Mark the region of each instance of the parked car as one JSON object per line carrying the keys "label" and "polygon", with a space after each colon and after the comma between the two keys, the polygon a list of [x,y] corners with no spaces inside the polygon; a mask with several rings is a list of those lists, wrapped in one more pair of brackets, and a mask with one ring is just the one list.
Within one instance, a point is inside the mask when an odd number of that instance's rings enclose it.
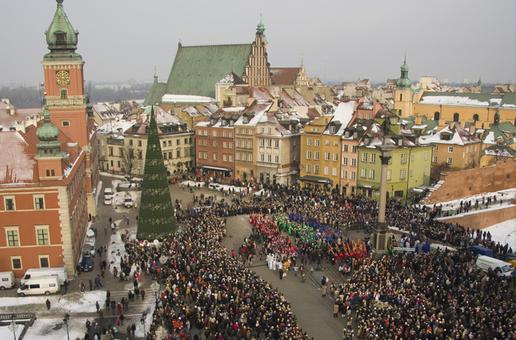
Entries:
{"label": "parked car", "polygon": [[124,199],[124,205],[126,208],[130,208],[134,207],[134,202],[131,196],[126,196]]}
{"label": "parked car", "polygon": [[129,182],[122,182],[118,184],[117,189],[119,191],[127,191],[133,188],[134,186],[134,184]]}
{"label": "parked car", "polygon": [[86,236],[89,238],[95,238],[96,232],[93,228],[89,228],[86,233]]}
{"label": "parked car", "polygon": [[85,243],[83,247],[83,254],[88,254],[94,257],[95,255],[95,247],[90,244],[86,243]]}
{"label": "parked car", "polygon": [[105,198],[110,197],[111,199],[114,193],[112,188],[110,187],[106,187],[104,190],[104,196]]}
{"label": "parked car", "polygon": [[85,272],[89,272],[93,270],[94,264],[92,256],[88,254],[83,254],[80,264],[81,271]]}
{"label": "parked car", "polygon": [[2,290],[14,287],[15,283],[15,279],[14,275],[12,271],[8,271],[10,272],[0,272],[0,290]]}
{"label": "parked car", "polygon": [[104,204],[107,205],[112,205],[112,196],[108,197],[104,197]]}
{"label": "parked car", "polygon": [[57,277],[59,284],[63,284],[68,278],[67,273],[64,267],[56,267],[52,268],[30,268],[26,271],[24,276],[21,280],[22,285],[28,280],[40,277],[46,277],[50,276]]}
{"label": "parked car", "polygon": [[57,277],[53,276],[46,276],[44,277],[39,277],[27,280],[17,289],[17,294],[21,296],[32,295],[48,295],[59,292],[60,287],[59,282]]}

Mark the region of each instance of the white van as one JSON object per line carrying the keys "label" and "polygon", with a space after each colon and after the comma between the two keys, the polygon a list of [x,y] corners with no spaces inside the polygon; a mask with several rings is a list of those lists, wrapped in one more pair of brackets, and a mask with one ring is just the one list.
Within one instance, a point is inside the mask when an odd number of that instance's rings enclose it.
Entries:
{"label": "white van", "polygon": [[477,267],[487,272],[490,269],[494,271],[498,271],[498,276],[511,276],[512,274],[513,268],[511,264],[501,260],[487,256],[483,255],[479,255],[476,262]]}
{"label": "white van", "polygon": [[64,281],[68,279],[66,271],[64,267],[57,267],[53,268],[32,268],[27,270],[24,276],[21,280],[21,284],[24,284],[28,280],[40,277],[52,276],[57,277],[58,281],[60,285],[64,284]]}
{"label": "white van", "polygon": [[107,199],[105,198],[110,198],[112,197],[114,193],[112,188],[110,187],[106,187],[104,190],[104,198]]}
{"label": "white van", "polygon": [[59,283],[57,277],[53,276],[49,276],[45,277],[40,277],[32,279],[26,280],[25,283],[20,286],[17,291],[17,294],[21,296],[32,295],[48,295],[56,293],[60,291]]}
{"label": "white van", "polygon": [[14,287],[15,283],[15,280],[14,273],[11,271],[7,272],[0,272],[0,290],[2,290]]}

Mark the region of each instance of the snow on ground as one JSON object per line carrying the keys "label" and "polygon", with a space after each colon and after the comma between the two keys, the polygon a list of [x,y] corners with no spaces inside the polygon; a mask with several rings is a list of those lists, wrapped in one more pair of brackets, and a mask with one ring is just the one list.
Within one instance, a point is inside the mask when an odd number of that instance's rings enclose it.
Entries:
{"label": "snow on ground", "polygon": [[[66,327],[63,322],[63,318],[44,318],[38,317],[31,328],[29,327],[24,339],[32,340],[67,339],[67,332]],[[69,321],[69,339],[83,339],[86,332],[85,324],[88,319],[84,318],[71,318]],[[3,339],[9,339],[7,338],[2,338]]]}
{"label": "snow on ground", "polygon": [[[8,325],[4,326],[0,326],[0,339],[14,339],[13,330],[11,325]],[[16,334],[16,339],[18,339],[24,327],[24,325],[20,324],[15,324],[14,330],[14,334]]]}
{"label": "snow on ground", "polygon": [[[231,190],[236,193],[245,192],[247,193],[248,189],[247,187],[241,187],[230,185],[215,183],[210,183],[208,186],[210,189],[218,191],[222,190],[223,191],[228,192]],[[184,181],[180,183],[181,186],[192,187],[198,187],[196,186],[204,187],[206,183],[202,182],[199,182],[193,181],[187,180],[189,181]]]}
{"label": "snow on ground", "polygon": [[504,244],[508,243],[510,247],[514,250],[516,250],[516,219],[511,219],[491,226],[483,229],[483,231],[490,231],[493,241],[500,242],[500,244]]}
{"label": "snow on ground", "polygon": [[198,187],[196,186],[204,187],[205,185],[205,183],[203,182],[199,182],[188,180],[180,183],[180,186],[193,187]]}
{"label": "snow on ground", "polygon": [[64,295],[20,297],[4,297],[0,298],[0,310],[8,310],[9,312],[13,312],[18,308],[20,312],[27,311],[27,305],[30,305],[30,310],[34,312],[39,311],[46,311],[46,307],[45,303],[48,297],[51,303],[51,307],[50,312],[62,311],[63,313],[67,312],[71,313],[94,312],[96,311],[95,304],[97,300],[101,304],[106,298],[106,291],[102,290],[95,290],[82,293],[77,292]]}
{"label": "snow on ground", "polygon": [[95,201],[97,205],[99,201],[99,197],[102,190],[103,181],[101,180],[99,180],[97,184],[95,196]]}
{"label": "snow on ground", "polygon": [[480,200],[479,201],[480,206],[482,202],[482,198],[485,198],[486,202],[488,197],[491,197],[491,200],[496,194],[497,202],[495,205],[492,200],[491,205],[492,206],[500,206],[500,200],[503,200],[505,205],[509,205],[511,200],[516,198],[516,188],[507,189],[495,192],[489,192],[475,195],[454,200],[443,202],[436,203],[426,204],[427,207],[433,207],[435,204],[442,205],[442,211],[453,210],[460,208],[460,203],[461,201],[465,202],[470,201],[474,207],[476,199]]}
{"label": "snow on ground", "polygon": [[454,218],[461,217],[469,215],[477,214],[485,212],[498,210],[503,209],[515,206],[512,204],[505,204],[499,205],[501,204],[497,204],[495,205],[491,205],[489,208],[485,209],[472,210],[468,212],[459,214],[451,214],[450,216],[440,217],[436,218],[436,220],[441,221],[446,221]]}
{"label": "snow on ground", "polygon": [[[153,319],[153,314],[155,310],[156,305],[154,302],[156,297],[152,296],[148,296],[149,306],[147,309],[147,314],[145,320],[145,330],[148,331]],[[135,334],[138,337],[144,337],[144,332],[143,325],[139,322],[136,329]],[[159,285],[157,282],[153,282],[150,288],[159,292]]]}

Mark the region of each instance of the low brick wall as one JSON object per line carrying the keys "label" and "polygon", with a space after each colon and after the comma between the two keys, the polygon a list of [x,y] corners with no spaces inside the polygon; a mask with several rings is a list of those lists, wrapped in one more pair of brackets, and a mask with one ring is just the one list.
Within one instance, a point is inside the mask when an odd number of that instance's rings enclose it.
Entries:
{"label": "low brick wall", "polygon": [[443,173],[441,176],[442,185],[434,191],[429,194],[424,200],[425,203],[430,204],[449,201],[487,192],[493,192],[512,188],[516,188],[516,160],[506,160],[508,161],[499,162],[495,165],[484,167]]}
{"label": "low brick wall", "polygon": [[462,216],[442,218],[439,219],[440,221],[448,223],[457,223],[465,227],[472,229],[482,229],[492,225],[516,218],[516,205],[511,205],[511,206],[499,209],[490,210],[484,211],[480,211],[477,213],[473,213]]}

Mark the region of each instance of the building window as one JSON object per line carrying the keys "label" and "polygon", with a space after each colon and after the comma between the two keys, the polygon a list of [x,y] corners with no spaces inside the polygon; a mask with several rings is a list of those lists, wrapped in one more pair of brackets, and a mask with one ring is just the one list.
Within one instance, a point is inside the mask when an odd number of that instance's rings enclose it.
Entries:
{"label": "building window", "polygon": [[312,145],[312,141],[309,137],[307,140],[307,146],[311,146]]}
{"label": "building window", "polygon": [[334,161],[338,161],[338,153],[334,153],[333,160]]}
{"label": "building window", "polygon": [[16,209],[15,200],[15,198],[13,197],[4,197],[4,210],[8,211],[12,211]]}
{"label": "building window", "polygon": [[473,121],[475,122],[479,121],[479,115],[478,114],[474,114],[473,117]]}
{"label": "building window", "polygon": [[367,173],[365,168],[362,168],[360,172],[360,176],[361,178],[365,178],[367,177]]}
{"label": "building window", "polygon": [[440,112],[434,112],[434,116],[433,119],[434,121],[438,121],[440,118]]}
{"label": "building window", "polygon": [[177,149],[176,152],[176,158],[181,158],[181,153],[180,149]]}
{"label": "building window", "polygon": [[370,158],[370,162],[373,163],[375,163],[376,159],[376,154],[374,154],[372,153]]}
{"label": "building window", "polygon": [[314,168],[314,172],[316,175],[319,174],[319,165],[315,165]]}
{"label": "building window", "polygon": [[274,140],[274,146],[275,148],[279,148],[279,140],[275,139],[277,140]]}
{"label": "building window", "polygon": [[13,271],[14,270],[19,270],[23,268],[22,265],[22,261],[21,257],[17,256],[13,256],[15,257],[11,257],[11,262]]}
{"label": "building window", "polygon": [[44,196],[42,195],[37,195],[39,196],[34,196],[34,209],[39,210],[41,210],[45,208],[44,200]]}
{"label": "building window", "polygon": [[265,161],[265,156],[262,152],[260,155],[260,161],[263,162]]}
{"label": "building window", "polygon": [[70,121],[64,120],[60,123],[62,123],[62,127],[69,127],[70,125]]}
{"label": "building window", "polygon": [[352,147],[352,153],[356,153],[358,148],[359,147],[355,145],[353,146]]}
{"label": "building window", "polygon": [[325,152],[325,159],[326,161],[330,160],[331,154],[330,152]]}
{"label": "building window", "polygon": [[319,151],[316,151],[315,154],[314,160],[315,158],[315,160],[319,160]]}
{"label": "building window", "polygon": [[55,176],[55,172],[54,169],[46,169],[46,176],[48,177]]}
{"label": "building window", "polygon": [[275,163],[278,164],[279,162],[279,156],[277,155],[275,155]]}
{"label": "building window", "polygon": [[333,176],[337,176],[337,168],[333,167],[332,170],[332,174]]}
{"label": "building window", "polygon": [[400,180],[404,180],[405,179],[407,174],[407,170],[405,169],[401,169],[400,172]]}
{"label": "building window", "polygon": [[351,165],[352,167],[356,167],[357,163],[357,159],[353,158],[351,160]]}
{"label": "building window", "polygon": [[133,140],[131,139],[129,139],[129,145],[132,146],[133,146]]}
{"label": "building window", "polygon": [[223,154],[223,161],[225,161],[226,163],[227,159],[227,155],[225,154]]}
{"label": "building window", "polygon": [[142,142],[140,139],[138,142],[138,146],[141,147],[142,147]]}
{"label": "building window", "polygon": [[400,93],[399,100],[402,101],[403,99],[403,94]]}
{"label": "building window", "polygon": [[6,228],[5,228],[7,244],[8,247],[16,247],[20,245],[19,238],[19,232],[18,227],[8,227]]}
{"label": "building window", "polygon": [[371,169],[369,173],[369,178],[374,180],[375,178],[375,170],[373,169]]}
{"label": "building window", "polygon": [[306,159],[310,160],[312,157],[312,152],[311,151],[307,151],[307,154]]}
{"label": "building window", "polygon": [[407,158],[405,153],[401,153],[400,157],[401,159],[401,163],[403,164],[407,162]]}
{"label": "building window", "polygon": [[453,116],[453,121],[455,122],[459,122],[459,113],[454,113]]}
{"label": "building window", "polygon": [[324,175],[328,175],[329,173],[329,168],[330,167],[326,166],[324,168]]}
{"label": "building window", "polygon": [[437,156],[433,156],[433,161],[432,159],[433,163],[435,163],[437,162]]}
{"label": "building window", "polygon": [[348,145],[346,144],[343,145],[343,150],[344,152],[348,152]]}
{"label": "building window", "polygon": [[213,160],[217,160],[217,154],[215,153],[213,153],[212,158],[213,156]]}
{"label": "building window", "polygon": [[311,165],[310,164],[306,164],[306,173],[309,174],[311,173]]}
{"label": "building window", "polygon": [[356,172],[352,171],[350,174],[350,178],[351,180],[355,180],[356,178]]}
{"label": "building window", "polygon": [[368,154],[366,153],[362,153],[362,162],[367,162],[368,156]]}
{"label": "building window", "polygon": [[453,161],[451,157],[447,158],[447,164],[452,165]]}
{"label": "building window", "polygon": [[48,268],[50,267],[49,262],[49,256],[47,255],[41,255],[37,257],[39,257],[39,260],[40,268]]}
{"label": "building window", "polygon": [[348,158],[344,157],[342,161],[342,164],[345,166],[349,165],[348,164]]}
{"label": "building window", "polygon": [[269,154],[267,160],[268,158],[268,162],[271,163],[272,161],[272,155]]}
{"label": "building window", "polygon": [[62,100],[66,100],[67,98],[67,91],[66,89],[62,89],[60,93],[60,97]]}
{"label": "building window", "polygon": [[229,155],[229,162],[233,162],[233,156],[231,155]]}
{"label": "building window", "polygon": [[113,156],[113,147],[109,147],[108,150],[109,154],[108,152],[109,156]]}
{"label": "building window", "polygon": [[448,149],[448,153],[453,153],[454,149],[453,150],[453,146],[449,146]]}
{"label": "building window", "polygon": [[315,146],[318,147],[319,147],[320,143],[320,142],[317,138],[315,141]]}
{"label": "building window", "polygon": [[167,153],[165,152],[164,151],[163,156],[164,160],[167,160]]}

